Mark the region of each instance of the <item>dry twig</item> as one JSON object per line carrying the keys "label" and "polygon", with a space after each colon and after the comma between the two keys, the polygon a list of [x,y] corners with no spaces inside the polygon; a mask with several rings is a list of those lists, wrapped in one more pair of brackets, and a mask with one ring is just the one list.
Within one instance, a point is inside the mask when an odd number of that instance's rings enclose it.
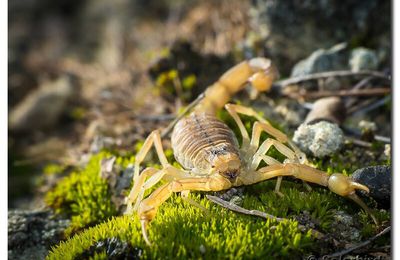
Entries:
{"label": "dry twig", "polygon": [[[210,195],[206,195],[207,198],[211,201],[223,207],[236,212],[248,215],[257,216],[266,219],[271,219],[277,221],[277,222],[288,221],[288,219],[282,218],[277,217],[261,211],[255,210],[249,210],[228,202],[218,197]],[[316,230],[308,228],[304,225],[298,224],[298,228],[303,232],[305,232],[309,230],[311,230],[312,234],[319,239],[322,239],[325,235],[322,233]]]}
{"label": "dry twig", "polygon": [[356,96],[370,96],[385,95],[391,93],[391,89],[389,87],[386,87],[382,88],[362,89],[354,90],[350,90],[328,91],[321,91],[305,92],[291,93],[287,93],[288,96],[292,98],[300,98],[309,99],[326,97],[335,96],[345,97]]}
{"label": "dry twig", "polygon": [[317,73],[303,76],[295,77],[275,82],[273,86],[284,87],[290,85],[296,84],[307,81],[313,80],[317,80],[322,78],[337,77],[361,76],[372,76],[378,78],[384,79],[388,81],[390,81],[390,77],[389,77],[383,73],[376,71],[371,71],[367,70],[356,72],[345,70],[343,71],[333,71]]}
{"label": "dry twig", "polygon": [[330,258],[339,257],[347,254],[353,251],[361,248],[366,246],[378,238],[391,231],[391,226],[388,226],[382,231],[376,235],[367,240],[360,243],[352,247],[330,255],[325,256],[325,257]]}

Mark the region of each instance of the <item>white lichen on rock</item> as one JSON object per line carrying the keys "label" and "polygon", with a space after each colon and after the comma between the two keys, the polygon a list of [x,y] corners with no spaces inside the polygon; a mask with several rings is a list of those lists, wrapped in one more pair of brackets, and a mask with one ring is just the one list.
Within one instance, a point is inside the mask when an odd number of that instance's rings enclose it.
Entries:
{"label": "white lichen on rock", "polygon": [[321,121],[314,124],[301,124],[294,134],[293,140],[305,153],[312,154],[316,157],[320,158],[331,155],[337,151],[341,147],[344,142],[344,136],[342,131],[337,124],[325,121]]}

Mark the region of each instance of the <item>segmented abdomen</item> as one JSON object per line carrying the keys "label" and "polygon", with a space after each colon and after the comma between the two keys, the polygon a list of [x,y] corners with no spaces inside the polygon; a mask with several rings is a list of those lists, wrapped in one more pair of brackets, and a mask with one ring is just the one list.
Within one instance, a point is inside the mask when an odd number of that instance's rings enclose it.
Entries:
{"label": "segmented abdomen", "polygon": [[229,127],[214,116],[210,114],[202,113],[193,113],[187,117],[180,120],[175,126],[172,135],[171,140],[175,158],[184,168],[190,170],[194,168],[205,171],[205,172],[212,167],[209,162],[211,156],[221,150],[239,155],[238,148],[238,144],[233,132]]}

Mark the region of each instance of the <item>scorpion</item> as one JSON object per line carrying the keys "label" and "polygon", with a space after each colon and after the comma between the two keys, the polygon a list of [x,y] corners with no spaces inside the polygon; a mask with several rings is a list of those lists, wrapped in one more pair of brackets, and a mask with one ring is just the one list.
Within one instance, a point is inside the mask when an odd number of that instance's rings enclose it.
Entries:
{"label": "scorpion", "polygon": [[[349,198],[360,206],[377,222],[370,209],[356,194],[356,190],[369,191],[368,187],[353,181],[347,176],[337,173],[331,175],[307,165],[307,159],[304,153],[283,133],[274,127],[266,120],[251,108],[240,105],[228,103],[231,97],[250,83],[254,92],[267,92],[279,75],[277,69],[270,59],[260,57],[241,62],[226,72],[212,85],[206,89],[204,97],[192,110],[190,114],[180,119],[174,127],[171,137],[171,143],[176,161],[184,168],[182,169],[172,166],[167,159],[162,146],[160,131],[156,130],[150,134],[137,154],[134,167],[133,186],[126,200],[127,208],[125,214],[131,214],[134,210],[138,214],[144,239],[147,244],[151,245],[146,229],[150,221],[155,218],[158,207],[174,193],[180,192],[183,198],[188,198],[189,191],[220,191],[239,186],[253,184],[266,180],[277,177],[275,192],[282,195],[279,191],[281,181],[284,176],[291,176],[301,180],[327,187],[336,194]],[[216,118],[216,111],[224,107],[232,117],[240,130],[242,141],[240,146],[232,130],[223,122]],[[141,164],[153,145],[163,168],[157,169],[149,167],[139,172]],[[256,119],[250,137],[239,115],[239,113]],[[287,158],[282,163],[266,154],[272,146]],[[162,180],[168,181],[144,199],[144,192]],[[260,138],[264,131],[270,136],[260,146]],[[259,168],[261,161],[265,162],[266,166]]]}

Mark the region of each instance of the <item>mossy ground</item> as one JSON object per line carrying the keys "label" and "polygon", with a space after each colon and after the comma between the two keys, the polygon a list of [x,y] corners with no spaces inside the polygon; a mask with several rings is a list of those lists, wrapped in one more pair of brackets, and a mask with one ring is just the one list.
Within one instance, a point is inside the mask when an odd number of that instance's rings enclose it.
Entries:
{"label": "mossy ground", "polygon": [[[100,177],[100,160],[112,156],[110,152],[103,152],[92,157],[86,168],[73,173],[59,182],[55,189],[47,194],[46,202],[59,213],[63,213],[70,217],[72,221],[66,235],[76,234],[53,248],[47,258],[52,259],[75,259],[97,241],[114,236],[130,243],[132,247],[142,249],[142,257],[147,258],[181,259],[192,258],[216,259],[225,258],[280,258],[305,256],[320,251],[315,245],[316,238],[310,232],[304,233],[297,229],[298,222],[294,218],[305,212],[309,213],[319,232],[330,234],[333,220],[337,210],[342,210],[353,216],[359,224],[363,238],[373,235],[377,229],[366,213],[350,201],[340,197],[323,188],[313,187],[312,191],[308,191],[302,183],[289,178],[284,179],[281,190],[284,195],[283,199],[274,193],[275,181],[273,180],[245,187],[242,208],[255,209],[280,217],[291,219],[282,223],[232,212],[214,204],[207,200],[203,193],[191,193],[192,198],[208,209],[208,213],[183,201],[179,196],[175,195],[161,206],[156,217],[149,227],[149,238],[154,243],[150,249],[143,240],[137,216],[120,216],[111,200],[111,194],[107,182]],[[134,156],[117,157],[116,164],[123,168],[134,161]],[[379,221],[390,221],[390,213],[373,210]],[[106,259],[105,252],[97,252],[92,259]],[[272,148],[269,155],[282,159],[282,155]],[[172,159],[172,150],[167,150],[168,158]],[[250,131],[251,120],[245,124]],[[330,168],[330,172],[340,170],[339,168]],[[325,167],[327,163],[315,161]],[[228,125],[233,123],[227,119]],[[140,144],[135,148],[139,149]]]}

